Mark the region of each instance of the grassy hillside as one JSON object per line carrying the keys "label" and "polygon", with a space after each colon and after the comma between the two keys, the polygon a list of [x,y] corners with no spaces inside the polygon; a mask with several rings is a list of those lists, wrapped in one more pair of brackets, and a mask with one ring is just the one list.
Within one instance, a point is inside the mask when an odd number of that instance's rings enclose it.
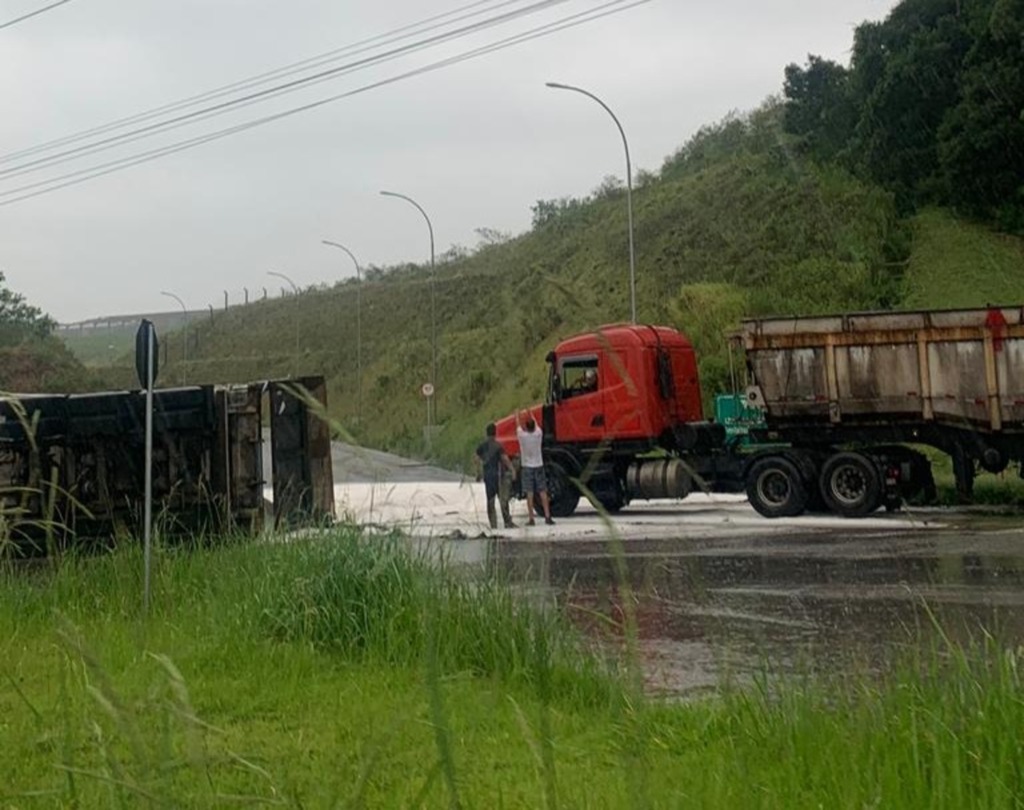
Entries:
{"label": "grassy hillside", "polygon": [[914,247],[905,275],[905,306],[928,308],[983,306],[989,303],[1020,303],[1024,298],[1024,240],[996,233],[984,226],[956,219],[946,211],[933,209],[923,212],[913,219]]}
{"label": "grassy hillside", "polygon": [[[624,191],[608,183],[588,198],[540,201],[531,232],[439,264],[433,284],[428,267],[406,266],[375,273],[362,286],[362,413],[359,406],[356,347],[356,284],[351,280],[330,288],[233,308],[191,324],[188,368],[181,372],[181,332],[162,335],[169,363],[162,374],[163,383],[238,381],[321,372],[328,378],[330,410],[361,442],[412,455],[424,451],[425,403],[418,392],[430,374],[431,292],[437,297],[438,367],[435,456],[454,465],[464,463],[485,422],[543,397],[545,353],[560,336],[629,317],[627,229]],[[892,195],[838,168],[820,166],[794,154],[781,130],[779,108],[770,104],[750,115],[707,128],[666,161],[659,174],[641,176],[635,194],[638,316],[642,321],[672,324],[688,332],[699,350],[705,395],[729,386],[724,336],[744,315],[802,313],[902,306],[955,306],[1021,298],[1022,243],[961,222],[941,211],[929,211],[909,221],[899,217]],[[127,360],[109,375],[110,384],[131,386],[134,374]]]}

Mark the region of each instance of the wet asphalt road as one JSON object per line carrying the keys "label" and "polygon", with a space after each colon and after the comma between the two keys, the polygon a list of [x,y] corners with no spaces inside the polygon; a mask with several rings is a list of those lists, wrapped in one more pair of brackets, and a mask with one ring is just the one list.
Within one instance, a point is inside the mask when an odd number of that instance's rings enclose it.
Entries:
{"label": "wet asphalt road", "polygon": [[335,484],[364,483],[371,483],[379,481],[402,482],[429,482],[460,481],[464,476],[424,462],[401,457],[393,454],[332,441],[332,460]]}
{"label": "wet asphalt road", "polygon": [[[762,676],[884,670],[916,650],[929,649],[944,636],[962,641],[988,634],[1007,644],[1024,644],[1024,515],[994,515],[976,511],[930,509],[852,520],[814,516],[772,521],[759,517],[741,498],[692,496],[678,503],[633,503],[608,523],[587,506],[553,526],[489,531],[480,486],[458,475],[383,454],[339,446],[334,449],[338,499],[356,517],[371,502],[374,522],[399,522],[417,535],[445,538],[456,560],[498,569],[530,590],[565,605],[581,626],[601,633],[613,647],[618,642],[596,615],[619,621],[631,613],[639,631],[641,668],[650,691],[683,694]],[[519,522],[525,517],[521,503],[512,509]]]}
{"label": "wet asphalt road", "polygon": [[761,675],[828,674],[883,671],[916,651],[929,650],[945,636],[963,642],[988,634],[1007,644],[1024,644],[1024,532],[1019,518],[993,520],[969,519],[940,528],[924,527],[903,531],[828,530],[760,538],[748,535],[695,540],[673,539],[624,541],[619,559],[611,548],[590,542],[551,543],[541,547],[503,543],[493,552],[504,569],[524,581],[540,585],[587,624],[592,611],[619,621],[625,616],[622,582],[630,584],[629,600],[639,633],[643,672],[650,690],[678,693],[715,687],[730,679],[743,683]]}

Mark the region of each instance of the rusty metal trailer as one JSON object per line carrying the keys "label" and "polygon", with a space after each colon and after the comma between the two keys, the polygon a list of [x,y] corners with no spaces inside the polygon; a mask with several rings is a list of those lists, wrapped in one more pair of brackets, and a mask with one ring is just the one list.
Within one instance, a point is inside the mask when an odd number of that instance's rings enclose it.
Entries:
{"label": "rusty metal trailer", "polygon": [[[329,430],[321,414],[326,396],[322,376],[293,380],[271,380],[242,385],[204,385],[154,391],[153,513],[163,534],[213,535],[231,531],[256,532],[270,521],[280,526],[333,520],[333,481]],[[143,509],[145,394],[137,390],[86,394],[4,396],[0,402],[0,556],[36,555],[69,546],[106,545],[138,534]],[[263,442],[269,430],[270,470],[264,468]],[[268,510],[264,490],[269,481],[273,488],[272,507]]]}
{"label": "rusty metal trailer", "polygon": [[747,495],[755,509],[770,517],[794,515],[817,505],[846,516],[864,515],[882,506],[895,506],[907,495],[934,488],[928,459],[908,445],[929,445],[950,455],[960,496],[970,498],[976,469],[997,473],[1024,462],[1024,306],[1002,306],[981,308],[745,320],[737,337],[746,359],[748,403],[763,409],[765,426],[753,432],[759,441],[780,444],[752,454],[744,474]]}

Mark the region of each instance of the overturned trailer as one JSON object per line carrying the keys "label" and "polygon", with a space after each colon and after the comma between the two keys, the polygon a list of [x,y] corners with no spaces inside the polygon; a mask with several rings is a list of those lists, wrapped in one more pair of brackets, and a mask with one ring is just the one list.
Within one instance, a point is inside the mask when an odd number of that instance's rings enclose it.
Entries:
{"label": "overturned trailer", "polygon": [[[276,526],[321,523],[333,519],[333,480],[329,429],[322,416],[326,388],[322,376],[291,380],[270,380],[241,385],[206,385],[154,390],[152,480],[154,515],[163,534],[212,535],[231,531],[258,532],[270,521]],[[145,393],[139,390],[86,394],[5,396],[0,402],[0,545],[6,554],[40,554],[55,546],[111,544],[118,538],[141,535],[145,471]],[[272,507],[267,509],[264,489],[272,484]]]}

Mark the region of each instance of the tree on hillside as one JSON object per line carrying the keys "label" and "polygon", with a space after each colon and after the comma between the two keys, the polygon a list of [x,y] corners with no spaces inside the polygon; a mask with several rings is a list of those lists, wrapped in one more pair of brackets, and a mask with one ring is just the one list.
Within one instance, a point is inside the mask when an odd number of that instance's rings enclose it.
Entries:
{"label": "tree on hillside", "polygon": [[478,248],[487,247],[504,244],[508,242],[513,238],[511,232],[488,227],[480,227],[473,229],[479,239]]}
{"label": "tree on hillside", "polygon": [[973,214],[997,218],[1006,230],[1024,230],[1024,0],[996,0],[989,13],[976,15],[974,44],[967,56],[959,79],[960,101],[947,115],[939,134],[939,156],[951,203]]}
{"label": "tree on hillside", "polygon": [[604,177],[600,185],[594,189],[590,196],[591,200],[606,200],[616,198],[623,194],[626,188],[625,182],[616,176],[609,174]]}
{"label": "tree on hillside", "polygon": [[29,305],[22,296],[7,287],[4,273],[0,270],[0,346],[14,346],[28,339],[40,339],[49,335],[55,327],[55,321],[36,307]]}
{"label": "tree on hillside", "polygon": [[852,99],[860,111],[854,135],[856,158],[869,176],[903,193],[910,199],[933,198],[932,187],[938,168],[938,133],[947,112],[955,106],[958,96],[957,75],[970,46],[968,34],[958,15],[955,0],[905,0],[891,15],[880,37],[856,38],[852,68],[855,73],[861,58],[874,65],[880,62],[884,67],[874,83],[860,82],[861,95]]}
{"label": "tree on hillside", "polygon": [[562,197],[557,199],[539,200],[531,207],[532,215],[532,229],[536,230],[554,225],[560,228],[567,228],[582,224],[585,216],[589,211],[588,205],[590,198],[581,199],[570,197]]}
{"label": "tree on hillside", "polygon": [[806,152],[819,159],[830,159],[845,148],[856,120],[856,112],[850,98],[848,73],[846,69],[834,62],[810,54],[806,69],[791,63],[785,70],[784,94],[788,102],[785,108],[784,121],[786,132],[799,136]]}
{"label": "tree on hillside", "polygon": [[732,357],[728,334],[739,328],[741,319],[750,313],[750,293],[745,287],[723,282],[702,282],[682,286],[677,296],[669,302],[667,309],[670,322],[684,331],[697,351],[702,389],[706,395],[705,408],[713,409],[713,392],[734,391],[737,379],[736,358]]}
{"label": "tree on hillside", "polygon": [[932,202],[953,205],[973,214],[998,219],[1011,230],[1024,227],[1024,38],[1024,0],[902,0],[882,23],[864,23],[856,29],[850,69],[812,55],[805,67],[790,65],[785,72],[785,127],[818,161],[837,161],[893,191],[906,206]]}
{"label": "tree on hillside", "polygon": [[84,390],[92,385],[92,381],[82,365],[53,333],[55,321],[38,308],[27,303],[23,296],[7,287],[5,275],[0,271],[0,391],[29,392],[50,392]]}

